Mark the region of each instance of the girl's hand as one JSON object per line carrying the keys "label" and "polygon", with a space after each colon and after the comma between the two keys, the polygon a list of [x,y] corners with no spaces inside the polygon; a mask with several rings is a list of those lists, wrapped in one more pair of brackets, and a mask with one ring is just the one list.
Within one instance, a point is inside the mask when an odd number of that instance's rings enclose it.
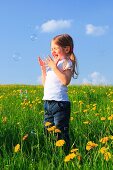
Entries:
{"label": "girl's hand", "polygon": [[54,60],[57,66],[58,61],[59,63],[60,58],[58,57],[54,57]]}
{"label": "girl's hand", "polygon": [[47,59],[46,58],[46,63],[48,66],[49,67],[52,69],[54,69],[56,66],[58,62],[59,61],[55,62],[49,55]]}
{"label": "girl's hand", "polygon": [[46,72],[46,65],[45,61],[44,61],[39,57],[38,56],[38,61],[42,71],[45,72]]}
{"label": "girl's hand", "polygon": [[39,57],[38,56],[38,61],[40,66],[42,67],[45,66],[45,62]]}

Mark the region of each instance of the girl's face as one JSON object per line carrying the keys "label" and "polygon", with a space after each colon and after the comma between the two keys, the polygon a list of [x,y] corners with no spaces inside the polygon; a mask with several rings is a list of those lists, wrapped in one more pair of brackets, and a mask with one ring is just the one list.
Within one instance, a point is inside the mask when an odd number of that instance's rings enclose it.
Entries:
{"label": "girl's face", "polygon": [[59,46],[56,44],[55,43],[53,40],[51,43],[51,53],[52,55],[55,59],[58,58],[61,60],[62,59],[66,56],[65,48],[63,48]]}

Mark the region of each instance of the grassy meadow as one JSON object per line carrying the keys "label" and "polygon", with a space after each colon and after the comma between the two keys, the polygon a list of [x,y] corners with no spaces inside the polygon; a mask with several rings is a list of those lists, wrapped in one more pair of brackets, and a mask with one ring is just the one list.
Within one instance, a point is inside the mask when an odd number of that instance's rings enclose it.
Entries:
{"label": "grassy meadow", "polygon": [[48,130],[49,134],[48,138],[44,135],[43,128],[43,99],[42,101],[43,93],[43,86],[19,85],[0,85],[0,169],[3,170],[70,170],[106,170],[111,170],[113,166],[113,86],[92,86],[88,85],[80,86],[69,86],[69,96],[71,103],[70,133],[71,143],[71,149],[69,154],[65,155],[63,148],[66,142],[62,140],[56,142],[56,134],[61,132],[57,129],[53,128],[48,124]]}

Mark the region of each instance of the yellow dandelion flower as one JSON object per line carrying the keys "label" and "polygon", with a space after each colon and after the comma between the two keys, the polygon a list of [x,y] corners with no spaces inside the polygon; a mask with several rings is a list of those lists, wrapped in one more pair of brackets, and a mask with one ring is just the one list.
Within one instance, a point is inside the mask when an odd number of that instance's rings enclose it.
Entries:
{"label": "yellow dandelion flower", "polygon": [[46,127],[51,125],[51,122],[46,122],[45,124],[45,128]]}
{"label": "yellow dandelion flower", "polygon": [[91,109],[95,111],[96,110],[96,106]]}
{"label": "yellow dandelion flower", "polygon": [[82,159],[82,158],[79,154],[77,157],[80,162]]}
{"label": "yellow dandelion flower", "polygon": [[81,106],[83,103],[83,101],[80,100],[79,103]]}
{"label": "yellow dandelion flower", "polygon": [[5,123],[7,122],[7,117],[5,116],[6,117],[2,117],[2,122]]}
{"label": "yellow dandelion flower", "polygon": [[59,129],[55,129],[55,133],[61,133],[61,130]]}
{"label": "yellow dandelion flower", "polygon": [[104,147],[103,147],[98,151],[103,154],[107,152],[108,148]]}
{"label": "yellow dandelion flower", "polygon": [[72,117],[70,117],[71,122],[73,120],[75,119]]}
{"label": "yellow dandelion flower", "polygon": [[70,155],[70,159],[72,159],[77,155],[74,153],[70,153],[72,154],[68,154]]}
{"label": "yellow dandelion flower", "polygon": [[82,123],[86,124],[90,124],[90,121],[85,121]]}
{"label": "yellow dandelion flower", "polygon": [[74,114],[78,114],[77,110],[75,113],[74,111]]}
{"label": "yellow dandelion flower", "polygon": [[71,153],[76,152],[79,150],[76,148],[74,149],[73,149],[70,151]]}
{"label": "yellow dandelion flower", "polygon": [[111,153],[110,152],[107,152],[104,154],[104,158],[107,162],[111,157]]}
{"label": "yellow dandelion flower", "polygon": [[101,138],[100,141],[102,143],[106,143],[109,139],[109,137],[103,137],[105,138]]}
{"label": "yellow dandelion flower", "polygon": [[63,140],[60,140],[56,141],[56,146],[60,147],[64,145],[65,143],[65,141]]}
{"label": "yellow dandelion flower", "polygon": [[88,105],[85,106],[89,109],[90,107],[89,103]]}
{"label": "yellow dandelion flower", "polygon": [[108,119],[108,120],[112,120],[113,118],[113,116],[109,116]]}
{"label": "yellow dandelion flower", "polygon": [[98,112],[97,114],[96,112],[95,116],[99,116]]}
{"label": "yellow dandelion flower", "polygon": [[92,90],[93,94],[95,91],[96,90]]}
{"label": "yellow dandelion flower", "polygon": [[64,159],[64,162],[67,162],[73,159],[76,155],[75,153],[70,153],[72,154],[68,154]]}
{"label": "yellow dandelion flower", "polygon": [[70,158],[68,154],[64,159],[64,162],[66,162],[70,161]]}
{"label": "yellow dandelion flower", "polygon": [[89,110],[87,109],[86,109],[82,111],[84,112],[82,113],[85,113]]}
{"label": "yellow dandelion flower", "polygon": [[109,139],[113,140],[113,136],[111,135],[110,134]]}
{"label": "yellow dandelion flower", "polygon": [[26,140],[28,138],[28,134],[24,135],[26,136],[23,136],[22,140]]}
{"label": "yellow dandelion flower", "polygon": [[14,148],[14,152],[18,152],[20,149],[20,144],[17,144]]}
{"label": "yellow dandelion flower", "polygon": [[98,146],[99,145],[91,141],[89,141],[86,146],[86,150],[88,150],[88,151],[92,149],[93,148]]}
{"label": "yellow dandelion flower", "polygon": [[101,117],[102,122],[103,121],[107,119],[105,117]]}
{"label": "yellow dandelion flower", "polygon": [[53,127],[47,128],[48,132],[54,131],[56,128],[56,126],[51,126]]}

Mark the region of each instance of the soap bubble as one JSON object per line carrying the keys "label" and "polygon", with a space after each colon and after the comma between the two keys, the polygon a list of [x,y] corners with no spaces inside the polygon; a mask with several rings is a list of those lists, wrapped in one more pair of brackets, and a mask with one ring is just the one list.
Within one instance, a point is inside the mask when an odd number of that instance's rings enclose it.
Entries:
{"label": "soap bubble", "polygon": [[19,52],[15,52],[12,56],[13,60],[17,62],[21,60],[22,58]]}
{"label": "soap bubble", "polygon": [[36,135],[36,132],[33,130],[32,129],[30,133],[33,135]]}
{"label": "soap bubble", "polygon": [[38,38],[36,34],[32,34],[30,37],[30,38],[32,41],[36,41]]}

